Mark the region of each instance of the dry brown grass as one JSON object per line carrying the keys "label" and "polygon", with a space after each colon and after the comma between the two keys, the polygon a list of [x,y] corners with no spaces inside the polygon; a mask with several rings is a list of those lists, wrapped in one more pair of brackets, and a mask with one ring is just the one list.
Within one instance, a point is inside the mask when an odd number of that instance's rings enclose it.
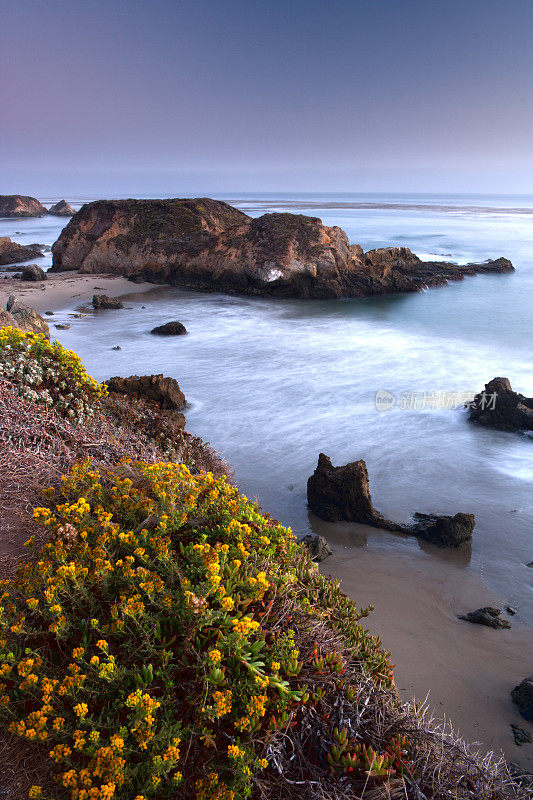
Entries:
{"label": "dry brown grass", "polygon": [[[266,800],[344,800],[362,798],[366,800],[515,800],[531,800],[533,791],[514,782],[502,757],[478,752],[455,734],[452,728],[431,718],[425,705],[401,704],[395,690],[380,689],[361,671],[360,667],[343,647],[342,638],[334,633],[326,622],[316,622],[306,631],[299,630],[296,638],[303,663],[307,664],[316,642],[322,649],[343,652],[346,668],[343,675],[347,683],[358,686],[358,697],[351,701],[339,686],[334,674],[320,680],[320,684],[326,695],[315,708],[306,709],[296,726],[283,731],[270,740],[264,753],[273,768],[256,776],[257,797]],[[392,776],[381,783],[374,781],[355,781],[349,776],[332,780],[326,757],[333,744],[332,731],[334,727],[346,729],[350,738],[367,743],[381,753],[393,736],[406,735],[410,774]],[[317,677],[304,669],[298,680],[312,690]]]}
{"label": "dry brown grass", "polygon": [[216,475],[228,474],[227,465],[209,445],[183,431],[171,416],[146,403],[112,395],[104,400],[98,417],[81,425],[70,422],[52,409],[21,399],[9,381],[0,378],[0,539],[2,550],[0,558],[0,575],[10,574],[16,561],[24,554],[23,544],[32,534],[41,535],[31,519],[31,510],[40,503],[41,488],[59,485],[62,474],[68,473],[74,463],[85,458],[92,458],[96,467],[112,465],[124,457],[152,461],[167,460],[184,461],[193,471],[210,470]]}

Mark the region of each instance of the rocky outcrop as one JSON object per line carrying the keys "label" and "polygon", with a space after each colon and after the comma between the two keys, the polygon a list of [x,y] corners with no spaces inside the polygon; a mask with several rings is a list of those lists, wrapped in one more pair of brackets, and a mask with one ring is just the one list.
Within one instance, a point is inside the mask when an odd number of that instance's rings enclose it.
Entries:
{"label": "rocky outcrop", "polygon": [[47,275],[45,271],[35,264],[31,264],[23,267],[22,272],[21,279],[24,281],[30,281],[34,282],[39,281],[43,281],[47,279]]}
{"label": "rocky outcrop", "polygon": [[5,327],[13,327],[18,328],[24,331],[43,334],[47,339],[51,339],[48,325],[40,315],[32,309],[19,302],[13,294],[8,300],[6,310],[0,310],[0,328]]}
{"label": "rocky outcrop", "polygon": [[395,527],[374,509],[369,488],[369,479],[366,463],[362,460],[335,467],[328,456],[320,452],[317,466],[312,476],[308,479],[307,486],[308,505],[314,513],[322,519],[332,522],[347,521],[363,523],[377,527]]}
{"label": "rocky outcrop", "polygon": [[306,547],[311,559],[316,562],[320,563],[332,554],[332,551],[325,537],[314,534],[307,534],[298,541]]}
{"label": "rocky outcrop", "polygon": [[31,246],[22,245],[12,241],[10,237],[0,237],[0,266],[11,264],[15,264],[26,261],[30,259],[42,257],[43,253],[39,250]]}
{"label": "rocky outcrop", "polygon": [[29,196],[13,195],[0,195],[0,217],[19,218],[36,217],[40,217],[44,216],[48,213],[46,208],[35,198]]}
{"label": "rocky outcrop", "polygon": [[165,410],[182,411],[186,406],[186,400],[184,395],[175,379],[163,376],[162,374],[143,376],[113,377],[106,381],[109,391],[116,394],[125,395],[135,398],[141,398],[154,404],[159,408]]}
{"label": "rocky outcrop", "polygon": [[454,516],[415,514],[413,523],[408,525],[401,524],[390,521],[374,508],[369,487],[369,479],[366,463],[362,460],[335,467],[325,454],[320,453],[317,466],[313,475],[307,481],[307,496],[309,508],[319,517],[331,522],[343,521],[360,523],[419,537],[439,547],[458,547],[471,539],[475,523],[474,515],[459,513]]}
{"label": "rocky outcrop", "polygon": [[502,377],[496,377],[486,384],[484,390],[476,395],[472,403],[468,404],[470,420],[474,421],[480,424],[508,431],[533,430],[533,398],[528,398],[523,395],[513,391],[509,379]]}
{"label": "rocky outcrop", "polygon": [[93,308],[97,310],[100,309],[108,309],[115,310],[124,308],[123,304],[120,300],[115,298],[111,298],[106,295],[102,294],[93,295],[92,302]]}
{"label": "rocky outcrop", "polygon": [[185,326],[179,321],[172,321],[156,327],[151,330],[151,333],[155,335],[166,336],[170,336],[183,335],[187,333]]}
{"label": "rocky outcrop", "polygon": [[73,208],[63,199],[62,200],[51,206],[48,212],[51,215],[62,217],[69,217],[73,216],[75,212]]}
{"label": "rocky outcrop", "polygon": [[519,708],[521,715],[527,720],[533,721],[533,677],[529,677],[525,679],[511,691],[511,696],[512,700]]}
{"label": "rocky outcrop", "polygon": [[319,218],[285,213],[266,214],[254,219],[223,202],[205,198],[201,199],[99,201],[84,205],[72,218],[53,247],[53,271],[77,269],[85,273],[112,273],[126,275],[132,279],[171,284],[187,289],[282,297],[328,298],[414,291],[478,272],[504,272],[513,270],[511,262],[504,259],[464,267],[449,263],[423,262],[407,248],[385,248],[364,253],[360,245],[351,245],[340,227],[326,227]]}
{"label": "rocky outcrop", "polygon": [[511,624],[506,620],[500,618],[501,610],[493,607],[484,607],[471,612],[470,612],[465,615],[460,615],[459,619],[467,621],[472,623],[479,624],[496,629],[507,629],[511,628]]}

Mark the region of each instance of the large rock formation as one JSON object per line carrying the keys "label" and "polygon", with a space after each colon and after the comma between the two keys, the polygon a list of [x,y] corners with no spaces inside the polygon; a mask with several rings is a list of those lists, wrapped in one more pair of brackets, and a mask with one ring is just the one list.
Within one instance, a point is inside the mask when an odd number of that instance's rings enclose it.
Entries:
{"label": "large rock formation", "polygon": [[29,196],[13,195],[0,195],[0,217],[18,218],[33,217],[38,217],[45,216],[48,212],[46,208],[35,198]]}
{"label": "large rock formation", "polygon": [[44,256],[42,252],[34,247],[22,245],[12,241],[10,237],[0,237],[0,266],[19,263]]}
{"label": "large rock formation", "polygon": [[69,217],[73,216],[75,212],[73,208],[63,199],[62,200],[51,206],[48,212],[50,215],[62,217]]}
{"label": "large rock formation", "polygon": [[173,284],[187,289],[276,296],[322,298],[414,291],[478,272],[505,272],[513,270],[511,262],[503,258],[478,265],[459,266],[449,263],[423,262],[407,248],[385,248],[364,253],[360,245],[351,245],[342,228],[324,226],[319,218],[284,213],[267,214],[254,219],[223,202],[205,198],[199,199],[98,201],[84,205],[72,218],[53,247],[53,271],[76,269],[85,273],[117,273],[134,279]]}
{"label": "large rock formation", "polygon": [[24,331],[43,334],[47,339],[51,339],[48,325],[40,315],[32,309],[19,302],[16,297],[12,295],[8,300],[6,310],[0,310],[0,328],[7,327],[13,327],[18,328]]}
{"label": "large rock formation", "polygon": [[357,522],[379,527],[395,527],[374,509],[369,486],[369,479],[366,463],[362,460],[335,467],[328,456],[320,452],[317,466],[312,476],[308,479],[307,488],[308,505],[317,516],[330,522],[349,521]]}
{"label": "large rock formation", "polygon": [[469,419],[484,425],[508,431],[533,430],[533,398],[528,398],[518,393],[513,391],[509,379],[502,377],[496,377],[486,384],[484,390],[476,395],[473,401],[469,405]]}
{"label": "large rock formation", "polygon": [[308,505],[317,516],[331,522],[343,521],[360,523],[419,537],[439,547],[458,547],[471,539],[475,523],[474,515],[458,513],[453,516],[439,515],[414,514],[414,523],[406,525],[390,521],[374,508],[369,487],[369,479],[366,463],[362,460],[335,467],[325,454],[320,453],[317,466],[313,475],[308,479],[307,488]]}

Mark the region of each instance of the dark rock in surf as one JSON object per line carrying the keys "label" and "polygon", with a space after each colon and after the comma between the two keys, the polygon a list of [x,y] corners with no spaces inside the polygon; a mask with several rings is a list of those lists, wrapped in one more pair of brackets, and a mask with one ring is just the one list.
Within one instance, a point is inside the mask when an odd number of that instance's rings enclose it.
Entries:
{"label": "dark rock in surf", "polygon": [[509,379],[502,377],[496,377],[486,384],[484,390],[476,395],[474,399],[469,405],[469,419],[483,425],[492,427],[507,431],[533,430],[533,398],[528,398],[523,395],[513,391]]}
{"label": "dark rock in surf", "polygon": [[321,452],[314,474],[308,479],[307,488],[308,507],[322,519],[332,522],[346,521],[359,523],[419,537],[439,547],[458,547],[471,539],[475,521],[474,515],[459,513],[453,516],[439,515],[415,514],[413,523],[408,525],[396,523],[387,519],[374,508],[370,492],[368,472],[365,462],[361,460],[336,467],[326,455]]}
{"label": "dark rock in surf", "polygon": [[493,607],[484,607],[471,612],[470,612],[465,615],[459,615],[459,619],[497,629],[503,628],[508,629],[512,627],[507,620],[501,619],[500,620],[501,610]]}
{"label": "dark rock in surf", "polygon": [[513,702],[517,705],[522,716],[529,721],[533,721],[533,677],[529,677],[525,679],[511,691],[511,697]]}
{"label": "dark rock in surf", "polygon": [[181,322],[177,321],[172,321],[156,327],[151,330],[151,334],[162,336],[170,336],[183,335],[188,333],[185,327]]}
{"label": "dark rock in surf", "polygon": [[111,298],[106,295],[102,294],[94,294],[92,300],[92,304],[95,310],[104,309],[108,309],[112,310],[123,309],[124,307],[123,303],[119,300],[115,298]]}
{"label": "dark rock in surf", "polygon": [[367,524],[378,527],[387,527],[391,524],[378,512],[374,509],[369,488],[369,478],[365,462],[361,460],[337,467],[333,466],[331,460],[324,453],[320,453],[317,466],[312,476],[307,481],[307,498],[310,509],[322,519],[332,522],[347,521]]}
{"label": "dark rock in surf", "polygon": [[439,515],[430,515],[418,513],[414,515],[415,521],[413,525],[406,527],[409,532],[439,547],[456,548],[471,540],[475,524],[475,518],[473,514],[459,512],[453,516]]}

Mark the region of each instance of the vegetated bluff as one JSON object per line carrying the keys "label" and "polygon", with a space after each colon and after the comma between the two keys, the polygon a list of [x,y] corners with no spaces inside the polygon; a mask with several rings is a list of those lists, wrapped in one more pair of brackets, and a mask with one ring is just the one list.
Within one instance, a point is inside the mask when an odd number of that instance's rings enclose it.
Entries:
{"label": "vegetated bluff", "polygon": [[224,202],[203,198],[193,199],[96,201],[85,205],[72,218],[53,247],[53,271],[76,270],[85,273],[110,272],[159,283],[170,283],[186,289],[220,291],[258,295],[315,298],[368,295],[419,290],[478,272],[505,272],[514,270],[511,262],[504,258],[464,267],[449,263],[423,262],[406,247],[382,248],[364,253],[360,245],[351,245],[342,228],[324,226],[319,218],[287,213],[270,213],[254,219]]}

